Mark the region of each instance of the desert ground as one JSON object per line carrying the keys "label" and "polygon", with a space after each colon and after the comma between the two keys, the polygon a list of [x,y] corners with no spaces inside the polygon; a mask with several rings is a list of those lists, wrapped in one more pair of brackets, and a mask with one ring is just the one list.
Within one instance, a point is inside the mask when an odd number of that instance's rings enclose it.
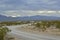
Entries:
{"label": "desert ground", "polygon": [[[36,30],[32,30],[32,29],[30,29],[30,27],[26,28],[27,26],[30,26],[28,24],[16,25],[15,26],[7,26],[10,29],[13,30],[10,33],[8,33],[9,35],[11,34],[13,36],[15,37],[15,40],[17,39],[17,40],[60,40],[60,36],[59,35],[52,35],[52,33],[41,32]],[[56,32],[55,33],[56,34]],[[54,33],[53,33],[54,34]],[[59,34],[60,34],[60,33]]]}

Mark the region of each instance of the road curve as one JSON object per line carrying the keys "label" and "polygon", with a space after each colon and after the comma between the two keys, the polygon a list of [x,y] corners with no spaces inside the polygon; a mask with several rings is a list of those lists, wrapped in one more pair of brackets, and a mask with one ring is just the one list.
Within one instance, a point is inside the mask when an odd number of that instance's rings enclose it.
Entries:
{"label": "road curve", "polygon": [[27,26],[29,24],[24,24],[22,25],[11,26],[7,26],[8,28],[12,30],[9,34],[10,34],[18,38],[20,38],[24,40],[60,40],[60,36],[57,36],[45,35],[42,34],[40,35],[30,33],[24,32],[21,31],[16,29],[18,27]]}

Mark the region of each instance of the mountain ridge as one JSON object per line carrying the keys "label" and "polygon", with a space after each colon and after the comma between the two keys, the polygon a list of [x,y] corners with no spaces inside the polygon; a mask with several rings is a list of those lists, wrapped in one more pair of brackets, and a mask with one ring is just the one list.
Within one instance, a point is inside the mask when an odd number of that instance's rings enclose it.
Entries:
{"label": "mountain ridge", "polygon": [[60,17],[50,16],[42,16],[40,15],[30,16],[18,17],[9,17],[2,15],[0,15],[0,21],[26,21],[37,20],[60,20]]}

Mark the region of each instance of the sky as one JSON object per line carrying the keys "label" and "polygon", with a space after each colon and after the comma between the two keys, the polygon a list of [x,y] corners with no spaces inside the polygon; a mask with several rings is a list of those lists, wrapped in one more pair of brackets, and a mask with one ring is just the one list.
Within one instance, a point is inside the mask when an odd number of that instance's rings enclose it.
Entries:
{"label": "sky", "polygon": [[60,0],[0,0],[0,15],[10,16],[13,17],[26,16],[31,16],[38,15],[51,16],[55,16],[60,17]]}

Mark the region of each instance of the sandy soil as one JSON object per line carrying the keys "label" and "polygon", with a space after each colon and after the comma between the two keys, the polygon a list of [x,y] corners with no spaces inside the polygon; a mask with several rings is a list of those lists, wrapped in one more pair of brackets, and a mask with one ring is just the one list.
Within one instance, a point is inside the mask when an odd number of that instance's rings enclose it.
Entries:
{"label": "sandy soil", "polygon": [[15,37],[12,35],[8,34],[7,36],[6,34],[5,40],[22,40],[22,39]]}
{"label": "sandy soil", "polygon": [[42,32],[41,29],[39,31],[38,28],[35,28],[34,30],[33,26],[28,26],[30,27],[27,26],[25,27],[18,27],[17,29],[22,31],[31,33],[38,34],[47,34],[58,35],[59,36],[60,35],[60,31],[57,29],[51,29],[51,28],[46,30],[45,32]]}

